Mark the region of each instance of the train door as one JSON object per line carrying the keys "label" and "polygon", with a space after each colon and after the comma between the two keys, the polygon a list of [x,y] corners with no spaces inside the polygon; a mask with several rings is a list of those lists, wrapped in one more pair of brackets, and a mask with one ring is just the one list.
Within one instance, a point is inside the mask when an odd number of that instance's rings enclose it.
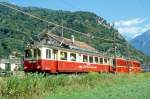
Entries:
{"label": "train door", "polygon": [[109,64],[109,72],[113,72],[113,60],[110,58],[108,58]]}
{"label": "train door", "polygon": [[66,51],[58,51],[58,56],[59,54],[58,61],[58,71],[61,72],[66,72],[66,70],[69,69],[65,67],[69,65],[67,64],[68,56],[68,52]]}
{"label": "train door", "polygon": [[58,71],[58,50],[54,49],[52,49],[52,54],[53,62],[53,66],[51,71],[55,73],[56,72]]}
{"label": "train door", "polygon": [[128,72],[129,74],[130,70],[131,64],[129,60],[127,60],[127,64]]}
{"label": "train door", "polygon": [[116,63],[116,59],[114,57],[113,62],[113,67],[112,65],[113,69],[113,72],[116,72],[117,68],[116,70],[117,64]]}
{"label": "train door", "polygon": [[132,68],[133,64],[132,61],[128,60],[129,72],[129,73],[132,72]]}

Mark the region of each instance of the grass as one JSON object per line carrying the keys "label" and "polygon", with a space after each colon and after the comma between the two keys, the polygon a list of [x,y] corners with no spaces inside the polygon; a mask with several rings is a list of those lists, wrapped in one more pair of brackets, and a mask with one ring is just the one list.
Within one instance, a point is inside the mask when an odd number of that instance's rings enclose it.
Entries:
{"label": "grass", "polygon": [[149,99],[150,93],[150,73],[132,74],[116,74],[118,75],[110,74],[105,74],[91,73],[80,75],[65,75],[67,74],[54,75],[44,76],[44,74],[38,74],[34,73],[36,74],[28,74],[24,76],[20,77],[16,76],[13,76],[5,78],[0,78],[0,98],[7,99]]}

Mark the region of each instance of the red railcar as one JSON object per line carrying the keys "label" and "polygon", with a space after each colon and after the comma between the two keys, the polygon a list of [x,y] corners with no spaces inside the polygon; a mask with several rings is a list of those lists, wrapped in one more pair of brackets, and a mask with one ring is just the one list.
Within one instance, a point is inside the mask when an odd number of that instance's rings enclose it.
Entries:
{"label": "red railcar", "polygon": [[137,73],[141,72],[141,65],[139,61],[135,60],[129,60],[122,58],[118,58],[114,59],[114,60],[116,64],[115,65],[115,72],[120,73],[128,73],[132,72],[133,73]]}
{"label": "red railcar", "polygon": [[113,62],[112,64],[112,59],[107,57],[101,56],[95,53],[87,53],[73,50],[63,49],[63,48],[39,46],[38,47],[27,49],[26,48],[25,53],[24,70],[27,71],[35,71],[53,73],[57,73],[61,72],[65,73],[80,72],[112,72],[113,69],[112,68]]}
{"label": "red railcar", "polygon": [[129,70],[131,72],[137,73],[141,72],[141,65],[139,61],[135,60],[129,60],[129,67],[130,65]]}
{"label": "red railcar", "polygon": [[116,68],[115,71],[119,73],[128,73],[129,71],[129,67],[126,59],[121,58],[118,58],[114,59],[114,60],[116,64],[115,63]]}

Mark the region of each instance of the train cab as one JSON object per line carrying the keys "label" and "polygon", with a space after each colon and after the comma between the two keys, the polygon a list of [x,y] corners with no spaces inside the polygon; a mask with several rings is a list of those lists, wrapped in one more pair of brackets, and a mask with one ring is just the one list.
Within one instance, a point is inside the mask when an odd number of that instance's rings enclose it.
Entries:
{"label": "train cab", "polygon": [[40,60],[41,58],[41,49],[39,48],[32,48],[34,49],[29,48],[25,50],[24,64],[24,71],[35,71],[39,69],[41,64]]}
{"label": "train cab", "polygon": [[45,72],[49,72],[51,69],[51,72],[56,72],[56,68],[57,62],[56,62],[58,59],[58,50],[56,50],[46,47],[36,47],[34,48],[29,48],[25,50],[24,66],[24,71],[29,71],[27,72],[32,71],[37,71],[41,72],[41,71]]}

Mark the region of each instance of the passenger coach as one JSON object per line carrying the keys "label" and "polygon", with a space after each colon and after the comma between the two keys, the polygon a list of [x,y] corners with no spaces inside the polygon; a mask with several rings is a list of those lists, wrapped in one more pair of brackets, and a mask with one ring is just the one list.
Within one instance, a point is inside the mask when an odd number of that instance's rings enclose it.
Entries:
{"label": "passenger coach", "polygon": [[24,70],[26,71],[30,71],[35,72],[33,71],[46,72],[52,73],[65,72],[67,73],[72,72],[92,72],[90,71],[97,72],[112,72],[112,59],[107,57],[99,56],[99,54],[95,54],[82,52],[71,50],[63,49],[63,48],[43,46],[38,46],[38,47],[26,49],[25,52]]}

